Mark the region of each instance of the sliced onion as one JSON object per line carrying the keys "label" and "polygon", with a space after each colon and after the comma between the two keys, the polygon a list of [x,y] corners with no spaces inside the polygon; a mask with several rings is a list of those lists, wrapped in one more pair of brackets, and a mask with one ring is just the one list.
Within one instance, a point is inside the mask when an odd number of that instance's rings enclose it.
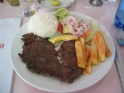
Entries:
{"label": "sliced onion", "polygon": [[81,35],[89,30],[91,25],[91,22],[85,21],[85,23],[83,23],[82,19],[77,18],[77,20],[75,17],[71,16],[67,16],[66,18],[65,16],[63,23],[62,21],[63,28],[65,24],[67,25],[71,34],[77,37],[77,36],[81,36]]}

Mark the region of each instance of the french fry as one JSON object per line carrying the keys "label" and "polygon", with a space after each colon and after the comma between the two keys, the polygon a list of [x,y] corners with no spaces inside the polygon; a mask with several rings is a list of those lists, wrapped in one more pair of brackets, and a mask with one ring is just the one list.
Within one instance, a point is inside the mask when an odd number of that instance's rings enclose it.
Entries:
{"label": "french fry", "polygon": [[105,41],[105,51],[106,57],[112,56],[110,55],[112,54],[106,43]]}
{"label": "french fry", "polygon": [[90,41],[86,42],[86,44],[91,45],[92,41],[91,39]]}
{"label": "french fry", "polygon": [[[105,41],[105,40],[104,38],[105,45],[105,51],[106,57],[108,57],[112,54],[110,50]],[[98,32],[97,30],[97,34],[101,34],[103,37],[104,39],[103,33],[99,30]]]}
{"label": "french fry", "polygon": [[82,73],[83,75],[87,73],[85,68],[84,68]]}
{"label": "french fry", "polygon": [[[78,66],[79,67],[83,68],[82,74],[87,74],[85,73],[91,74],[92,72],[92,65],[94,65],[98,64],[99,61],[104,61],[106,58],[107,57],[111,55],[111,52],[105,41],[104,37],[101,31],[99,29],[94,36],[91,38],[93,39],[87,42],[84,41],[84,36],[79,37],[79,40],[76,40],[75,43],[75,47],[77,60]],[[87,36],[90,31],[86,33],[85,36]]]}
{"label": "french fry", "polygon": [[102,33],[99,29],[98,31],[97,29],[96,34],[102,34]]}
{"label": "french fry", "polygon": [[92,72],[91,59],[90,57],[88,61],[88,62],[85,68],[87,73],[91,74]]}
{"label": "french fry", "polygon": [[86,54],[87,60],[88,61],[90,57],[91,48],[92,47],[88,45],[88,47],[85,43],[86,50]]}
{"label": "french fry", "polygon": [[83,55],[81,43],[81,41],[77,40],[75,42],[76,57],[77,57],[78,67],[83,68],[85,68],[85,61]]}
{"label": "french fry", "polygon": [[90,35],[91,31],[90,29],[89,32],[88,30],[85,34],[84,32],[84,39],[85,39]]}
{"label": "french fry", "polygon": [[104,61],[106,59],[105,48],[105,43],[103,35],[101,33],[103,32],[99,31],[98,32],[96,35],[97,37],[97,48],[98,52],[97,50],[98,55],[97,53],[98,57],[98,61]]}
{"label": "french fry", "polygon": [[84,40],[84,38],[80,38],[82,49],[84,60],[86,66],[87,64],[87,59],[86,52],[86,48]]}
{"label": "french fry", "polygon": [[88,31],[84,33],[81,37],[85,39],[91,34],[91,30],[88,30]]}
{"label": "french fry", "polygon": [[97,37],[98,36],[94,35],[92,40],[91,49],[91,64],[93,65],[98,64],[97,55]]}

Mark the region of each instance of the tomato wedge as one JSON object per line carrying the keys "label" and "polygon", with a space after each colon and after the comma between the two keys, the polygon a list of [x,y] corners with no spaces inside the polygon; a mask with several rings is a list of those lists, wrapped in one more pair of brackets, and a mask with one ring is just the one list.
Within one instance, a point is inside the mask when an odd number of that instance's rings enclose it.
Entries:
{"label": "tomato wedge", "polygon": [[63,26],[60,22],[58,25],[58,29],[62,34],[63,32]]}

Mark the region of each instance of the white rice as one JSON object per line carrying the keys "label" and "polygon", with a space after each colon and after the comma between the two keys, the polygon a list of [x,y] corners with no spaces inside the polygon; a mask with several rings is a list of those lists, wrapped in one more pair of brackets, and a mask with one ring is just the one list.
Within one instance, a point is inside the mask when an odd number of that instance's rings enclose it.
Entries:
{"label": "white rice", "polygon": [[31,18],[28,23],[28,32],[31,33],[31,32],[40,36],[44,38],[53,36],[57,31],[58,26],[58,22],[55,16],[49,12],[45,12],[47,11],[43,12],[38,12],[34,14]]}

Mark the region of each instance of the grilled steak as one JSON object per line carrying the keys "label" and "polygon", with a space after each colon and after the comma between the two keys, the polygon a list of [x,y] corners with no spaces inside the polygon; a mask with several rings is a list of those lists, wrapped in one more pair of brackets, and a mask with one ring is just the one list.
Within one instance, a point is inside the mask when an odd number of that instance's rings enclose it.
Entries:
{"label": "grilled steak", "polygon": [[[70,83],[71,83],[82,74],[82,69],[80,68],[75,69],[77,70],[71,68],[74,68],[67,65],[60,63],[59,59],[57,57],[57,51],[54,50],[55,46],[47,40],[39,36],[32,34],[34,33],[30,33],[28,34],[23,35],[22,41],[23,40],[24,42],[23,49],[22,53],[20,53],[18,54],[24,63],[26,63],[28,69],[33,72],[40,74],[42,74],[48,76],[54,77],[62,81],[64,81]],[[70,61],[73,62],[75,61],[71,61],[71,59],[70,58]],[[74,63],[70,63],[72,64]],[[76,65],[77,67],[77,64]]]}
{"label": "grilled steak", "polygon": [[75,46],[75,42],[73,41],[66,41],[63,43],[62,44],[58,50],[58,56],[60,57],[60,61],[66,65],[72,68],[73,69],[78,69],[77,61],[76,56]]}

